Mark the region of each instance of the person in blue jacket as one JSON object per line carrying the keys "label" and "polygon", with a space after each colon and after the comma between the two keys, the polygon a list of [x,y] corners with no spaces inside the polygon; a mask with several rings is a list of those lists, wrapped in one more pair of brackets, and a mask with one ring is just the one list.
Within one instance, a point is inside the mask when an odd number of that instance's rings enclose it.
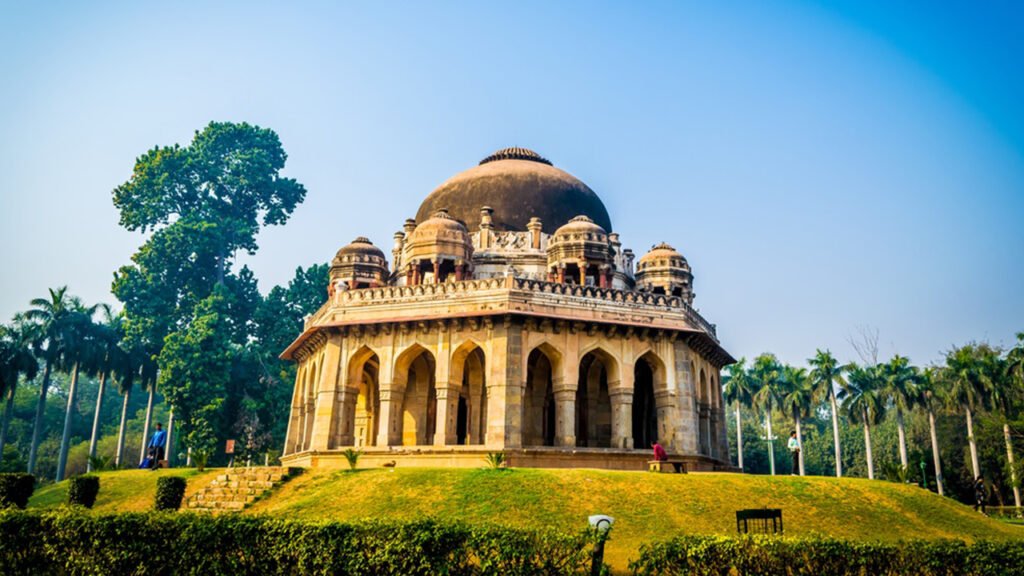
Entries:
{"label": "person in blue jacket", "polygon": [[157,422],[156,429],[148,445],[148,450],[151,461],[150,470],[156,470],[159,466],[160,461],[164,459],[167,432],[162,429],[162,423]]}

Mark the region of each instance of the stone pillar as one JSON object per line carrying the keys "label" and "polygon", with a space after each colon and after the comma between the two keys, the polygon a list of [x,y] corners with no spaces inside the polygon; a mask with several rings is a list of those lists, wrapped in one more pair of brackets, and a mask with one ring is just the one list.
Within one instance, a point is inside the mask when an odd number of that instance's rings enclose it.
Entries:
{"label": "stone pillar", "polygon": [[565,387],[553,392],[556,404],[555,445],[563,447],[576,447],[575,427],[576,421],[576,408],[575,404],[577,391],[575,387],[571,388]]}
{"label": "stone pillar", "polygon": [[493,209],[488,206],[483,206],[481,209],[481,218],[479,240],[480,248],[485,249],[490,247],[492,243],[493,226],[492,219]]}
{"label": "stone pillar", "polygon": [[455,277],[456,281],[462,281],[464,278],[465,264],[460,261],[456,263],[455,270]]}
{"label": "stone pillar", "polygon": [[377,446],[400,446],[402,442],[402,402],[404,398],[404,390],[391,389],[390,385],[386,388],[382,385],[379,394],[379,420]]}
{"label": "stone pillar", "polygon": [[438,383],[435,390],[436,396],[436,427],[433,438],[433,445],[438,446],[449,446],[457,444],[457,425],[458,403],[460,388]]}
{"label": "stone pillar", "polygon": [[337,438],[335,446],[340,447],[351,446],[355,445],[354,429],[355,425],[355,410],[359,392],[358,388],[345,386],[339,390],[338,399],[339,409],[340,414],[338,423]]}
{"label": "stone pillar", "polygon": [[727,420],[725,410],[722,408],[717,408],[716,412],[718,415],[717,433],[718,441],[718,458],[726,462],[730,462],[730,452],[727,433]]}
{"label": "stone pillar", "polygon": [[440,260],[436,259],[432,261],[433,269],[433,282],[438,283],[441,281],[440,276]]}
{"label": "stone pillar", "polygon": [[561,284],[565,284],[565,268],[564,264],[559,264],[557,267],[557,282]]}
{"label": "stone pillar", "polygon": [[578,265],[579,271],[579,282],[580,286],[585,286],[586,282],[587,262],[583,260],[581,260]]}
{"label": "stone pillar", "polygon": [[522,331],[520,327],[514,326],[509,318],[494,321],[488,338],[491,353],[486,356],[489,376],[486,381],[488,405],[487,410],[487,430],[486,445],[501,448],[517,448],[522,446],[522,403],[523,377],[521,367],[521,349]]}
{"label": "stone pillar", "polygon": [[685,454],[697,454],[699,450],[699,420],[696,401],[696,392],[694,376],[691,372],[689,358],[689,349],[681,340],[674,340],[672,347],[673,362],[669,366],[669,370],[674,369],[675,377],[674,383],[670,381],[669,385],[675,389],[677,398],[678,432],[682,441],[680,449]]}
{"label": "stone pillar", "polygon": [[719,421],[719,413],[718,409],[713,408],[709,410],[709,455],[716,458],[720,458],[719,439],[718,429]]}
{"label": "stone pillar", "polygon": [[704,402],[698,402],[698,410],[700,426],[699,431],[699,441],[700,453],[704,455],[710,455],[710,422],[708,405]]}
{"label": "stone pillar", "polygon": [[532,217],[526,226],[531,235],[531,248],[538,251],[541,247],[541,240],[542,222],[540,218]]}
{"label": "stone pillar", "polygon": [[634,449],[634,440],[632,436],[632,407],[634,390],[621,387],[609,388],[609,394],[611,403],[612,419],[612,448],[621,449]]}
{"label": "stone pillar", "polygon": [[297,451],[299,434],[301,423],[302,386],[305,379],[305,367],[301,365],[297,372],[291,407],[290,416],[287,428],[285,446],[283,451],[283,455],[288,455]]}
{"label": "stone pillar", "polygon": [[402,231],[397,231],[393,237],[394,241],[393,245],[392,254],[393,258],[392,263],[393,268],[396,272],[402,269],[402,254],[406,236]]}
{"label": "stone pillar", "polygon": [[315,403],[313,407],[313,419],[311,433],[310,449],[317,451],[324,451],[331,448],[330,441],[334,435],[332,427],[336,430],[339,424],[336,420],[338,404],[336,403],[339,380],[343,337],[336,333],[329,336],[325,346],[319,377],[319,384],[316,388]]}
{"label": "stone pillar", "polygon": [[471,386],[469,393],[468,420],[467,424],[468,428],[468,443],[472,445],[484,444],[483,440],[480,436],[479,432],[481,428],[481,417],[483,410],[482,395],[482,391],[473,390]]}

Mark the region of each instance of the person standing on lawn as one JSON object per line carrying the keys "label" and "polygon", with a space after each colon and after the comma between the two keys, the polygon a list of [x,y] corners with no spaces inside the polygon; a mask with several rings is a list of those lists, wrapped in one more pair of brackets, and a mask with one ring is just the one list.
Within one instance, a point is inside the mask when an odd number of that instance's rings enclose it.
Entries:
{"label": "person standing on lawn", "polygon": [[151,455],[151,461],[150,470],[156,470],[160,465],[160,461],[164,459],[167,432],[162,429],[162,423],[156,423],[156,429],[148,445],[148,451]]}

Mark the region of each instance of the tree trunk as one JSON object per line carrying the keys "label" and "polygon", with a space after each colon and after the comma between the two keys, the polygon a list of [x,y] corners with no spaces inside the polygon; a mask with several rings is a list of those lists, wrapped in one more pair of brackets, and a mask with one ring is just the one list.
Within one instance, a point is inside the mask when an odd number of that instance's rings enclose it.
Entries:
{"label": "tree trunk", "polygon": [[773,477],[776,474],[775,469],[775,465],[773,440],[771,417],[771,411],[769,407],[766,412],[766,423],[768,439],[769,458],[770,468],[770,472]]}
{"label": "tree trunk", "polygon": [[38,448],[41,437],[44,424],[44,415],[47,392],[50,384],[51,368],[49,359],[47,359],[44,369],[44,373],[38,400],[27,468],[28,474],[33,474],[37,458]]}
{"label": "tree trunk", "polygon": [[795,415],[795,425],[799,450],[799,476],[805,476],[805,461],[802,443],[802,421],[798,411]]}
{"label": "tree trunk", "polygon": [[145,459],[146,455],[147,445],[152,415],[155,392],[155,382],[150,386],[142,437],[139,460],[140,462]]}
{"label": "tree trunk", "polygon": [[125,392],[124,396],[120,422],[116,453],[115,456],[115,467],[120,468],[122,464],[124,448],[128,406],[131,392],[130,386]]}
{"label": "tree trunk", "polygon": [[937,438],[934,413],[930,408],[928,412],[931,439],[933,456],[937,488],[939,496],[944,495],[940,455]]}
{"label": "tree trunk", "polygon": [[866,411],[863,412],[865,444],[866,452],[866,458],[868,474],[869,479],[874,479],[874,471],[872,450],[870,432],[870,425],[868,421],[868,416]]}
{"label": "tree trunk", "polygon": [[92,462],[96,455],[96,448],[98,437],[98,431],[101,412],[102,401],[105,389],[107,374],[104,372],[100,374],[99,385],[91,434],[88,460],[87,467],[87,472],[91,472],[93,468]]}
{"label": "tree trunk", "polygon": [[174,410],[171,406],[168,417],[168,423],[166,431],[165,454],[165,458],[169,469],[173,464],[173,443],[174,421]]}
{"label": "tree trunk", "polygon": [[834,441],[835,463],[836,477],[842,477],[841,447],[839,433],[838,411],[836,395],[830,384],[830,398],[831,406]]}
{"label": "tree trunk", "polygon": [[741,411],[740,404],[737,400],[735,404],[736,416],[737,438],[738,466],[742,472],[744,466],[743,457],[742,425],[741,424]]}
{"label": "tree trunk", "polygon": [[965,405],[967,431],[971,456],[973,474],[973,478],[976,479],[981,475],[979,462],[976,443],[973,431],[973,417],[971,409]]}
{"label": "tree trunk", "polygon": [[58,460],[57,470],[55,478],[57,482],[64,480],[69,445],[70,439],[72,416],[76,398],[79,375],[79,362],[75,362],[72,371],[71,381],[69,387],[64,426]]}
{"label": "tree trunk", "polygon": [[1011,476],[1011,480],[1014,497],[1015,505],[1018,509],[1021,507],[1021,502],[1020,489],[1016,472],[1013,449],[1009,427],[1008,423],[1004,423],[1003,427],[1003,431],[1006,445],[1007,455]]}
{"label": "tree trunk", "polygon": [[14,405],[14,399],[15,389],[13,385],[8,391],[8,395],[4,411],[2,424],[0,424],[0,463],[2,463],[3,457],[3,451],[6,443],[6,439],[8,434],[10,421],[12,417]]}
{"label": "tree trunk", "polygon": [[905,428],[902,410],[897,406],[896,414],[901,465],[904,471],[909,471],[908,464],[908,459],[906,443]]}

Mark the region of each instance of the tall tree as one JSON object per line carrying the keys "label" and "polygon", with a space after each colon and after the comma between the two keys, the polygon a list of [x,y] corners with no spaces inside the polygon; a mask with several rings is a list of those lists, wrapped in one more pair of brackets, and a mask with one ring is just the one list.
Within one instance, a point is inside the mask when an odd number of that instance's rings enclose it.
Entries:
{"label": "tall tree", "polygon": [[741,406],[752,407],[753,397],[755,392],[754,385],[748,374],[745,364],[745,358],[741,358],[738,362],[726,367],[727,372],[723,380],[723,392],[726,402],[731,403],[735,406],[738,467],[742,470],[744,466],[743,457],[743,448]]}
{"label": "tall tree", "polygon": [[884,394],[892,403],[895,409],[898,435],[900,463],[904,471],[909,471],[904,417],[904,413],[913,409],[920,402],[920,392],[918,388],[918,372],[916,367],[910,365],[908,358],[896,354],[884,368],[885,379]]}
{"label": "tall tree", "polygon": [[801,453],[799,460],[799,476],[806,475],[805,461],[803,448],[802,419],[810,414],[812,408],[814,396],[814,390],[812,386],[806,369],[786,365],[783,370],[782,378],[784,382],[780,404],[783,409],[793,417],[797,436],[797,440]]}
{"label": "tall tree", "polygon": [[771,475],[775,476],[774,439],[772,428],[772,410],[779,405],[781,395],[782,379],[781,374],[782,368],[774,354],[764,353],[755,358],[750,371],[750,377],[755,383],[757,390],[753,398],[755,407],[763,411],[765,415],[766,427],[769,451],[769,462]]}
{"label": "tall tree", "polygon": [[874,479],[874,467],[871,437],[871,426],[877,424],[884,413],[884,405],[883,388],[885,381],[885,376],[881,365],[874,365],[865,367],[855,366],[849,371],[847,388],[840,392],[840,396],[843,400],[843,407],[847,416],[853,423],[862,424],[864,432],[866,460],[869,479]]}
{"label": "tall tree", "polygon": [[919,405],[926,411],[928,418],[933,459],[937,490],[939,495],[944,495],[944,482],[942,474],[941,459],[935,420],[935,414],[945,403],[945,392],[941,381],[938,376],[936,367],[928,367],[921,373],[919,381],[920,400]]}
{"label": "tall tree", "polygon": [[136,381],[140,378],[144,357],[138,349],[130,348],[123,350],[121,363],[118,369],[120,373],[117,381],[119,393],[122,397],[122,404],[114,462],[115,468],[121,468],[124,458],[125,435],[131,392]]}
{"label": "tall tree", "polygon": [[123,334],[122,315],[112,313],[110,306],[101,306],[102,321],[95,326],[95,340],[94,361],[92,365],[92,371],[99,381],[96,399],[94,417],[91,431],[87,467],[87,472],[91,472],[96,455],[102,405],[108,379],[116,376],[123,380],[126,370],[126,355],[120,344]]}
{"label": "tall tree", "polygon": [[1006,448],[1007,462],[1015,504],[1018,510],[1021,506],[1021,499],[1019,479],[1013,449],[1010,421],[1020,413],[1022,402],[1024,402],[1024,333],[1017,333],[1017,345],[1007,353],[1005,360],[1001,363],[1000,376],[996,381],[992,398],[992,405],[1002,421],[1003,434]]}
{"label": "tall tree", "polygon": [[981,474],[976,438],[974,432],[974,414],[979,410],[983,410],[992,392],[994,385],[990,365],[993,358],[999,354],[986,344],[969,344],[962,347],[954,349],[947,353],[945,366],[941,373],[947,387],[947,398],[953,408],[964,411],[967,428],[967,434],[970,450],[973,478],[979,478]]}
{"label": "tall tree", "polygon": [[836,391],[836,387],[842,389],[846,387],[846,381],[843,375],[847,367],[839,364],[835,357],[827,350],[823,351],[818,349],[815,356],[807,361],[812,368],[809,375],[811,383],[817,397],[822,398],[827,398],[830,404],[833,432],[835,459],[835,469],[836,477],[842,477],[842,465],[839,420],[839,412]]}
{"label": "tall tree", "polygon": [[80,375],[83,369],[90,371],[96,359],[96,347],[95,343],[96,331],[93,319],[97,306],[79,306],[69,318],[65,351],[61,358],[61,370],[70,374],[70,379],[63,431],[57,465],[56,482],[64,479],[68,452],[70,445],[70,438],[73,414],[77,396],[77,391]]}
{"label": "tall tree", "polygon": [[46,398],[50,385],[52,371],[57,368],[64,352],[69,324],[75,311],[81,308],[81,301],[67,293],[67,286],[55,289],[49,289],[49,298],[35,298],[30,303],[30,309],[21,316],[25,327],[30,333],[34,352],[44,363],[43,375],[36,410],[27,468],[29,475],[34,472],[37,459],[38,449],[43,433]]}
{"label": "tall tree", "polygon": [[0,399],[5,399],[5,405],[2,423],[0,423],[0,462],[2,462],[4,449],[9,431],[9,426],[13,412],[15,391],[20,377],[30,380],[36,377],[38,369],[38,362],[32,353],[30,343],[27,336],[18,324],[10,327],[6,326],[0,326]]}

